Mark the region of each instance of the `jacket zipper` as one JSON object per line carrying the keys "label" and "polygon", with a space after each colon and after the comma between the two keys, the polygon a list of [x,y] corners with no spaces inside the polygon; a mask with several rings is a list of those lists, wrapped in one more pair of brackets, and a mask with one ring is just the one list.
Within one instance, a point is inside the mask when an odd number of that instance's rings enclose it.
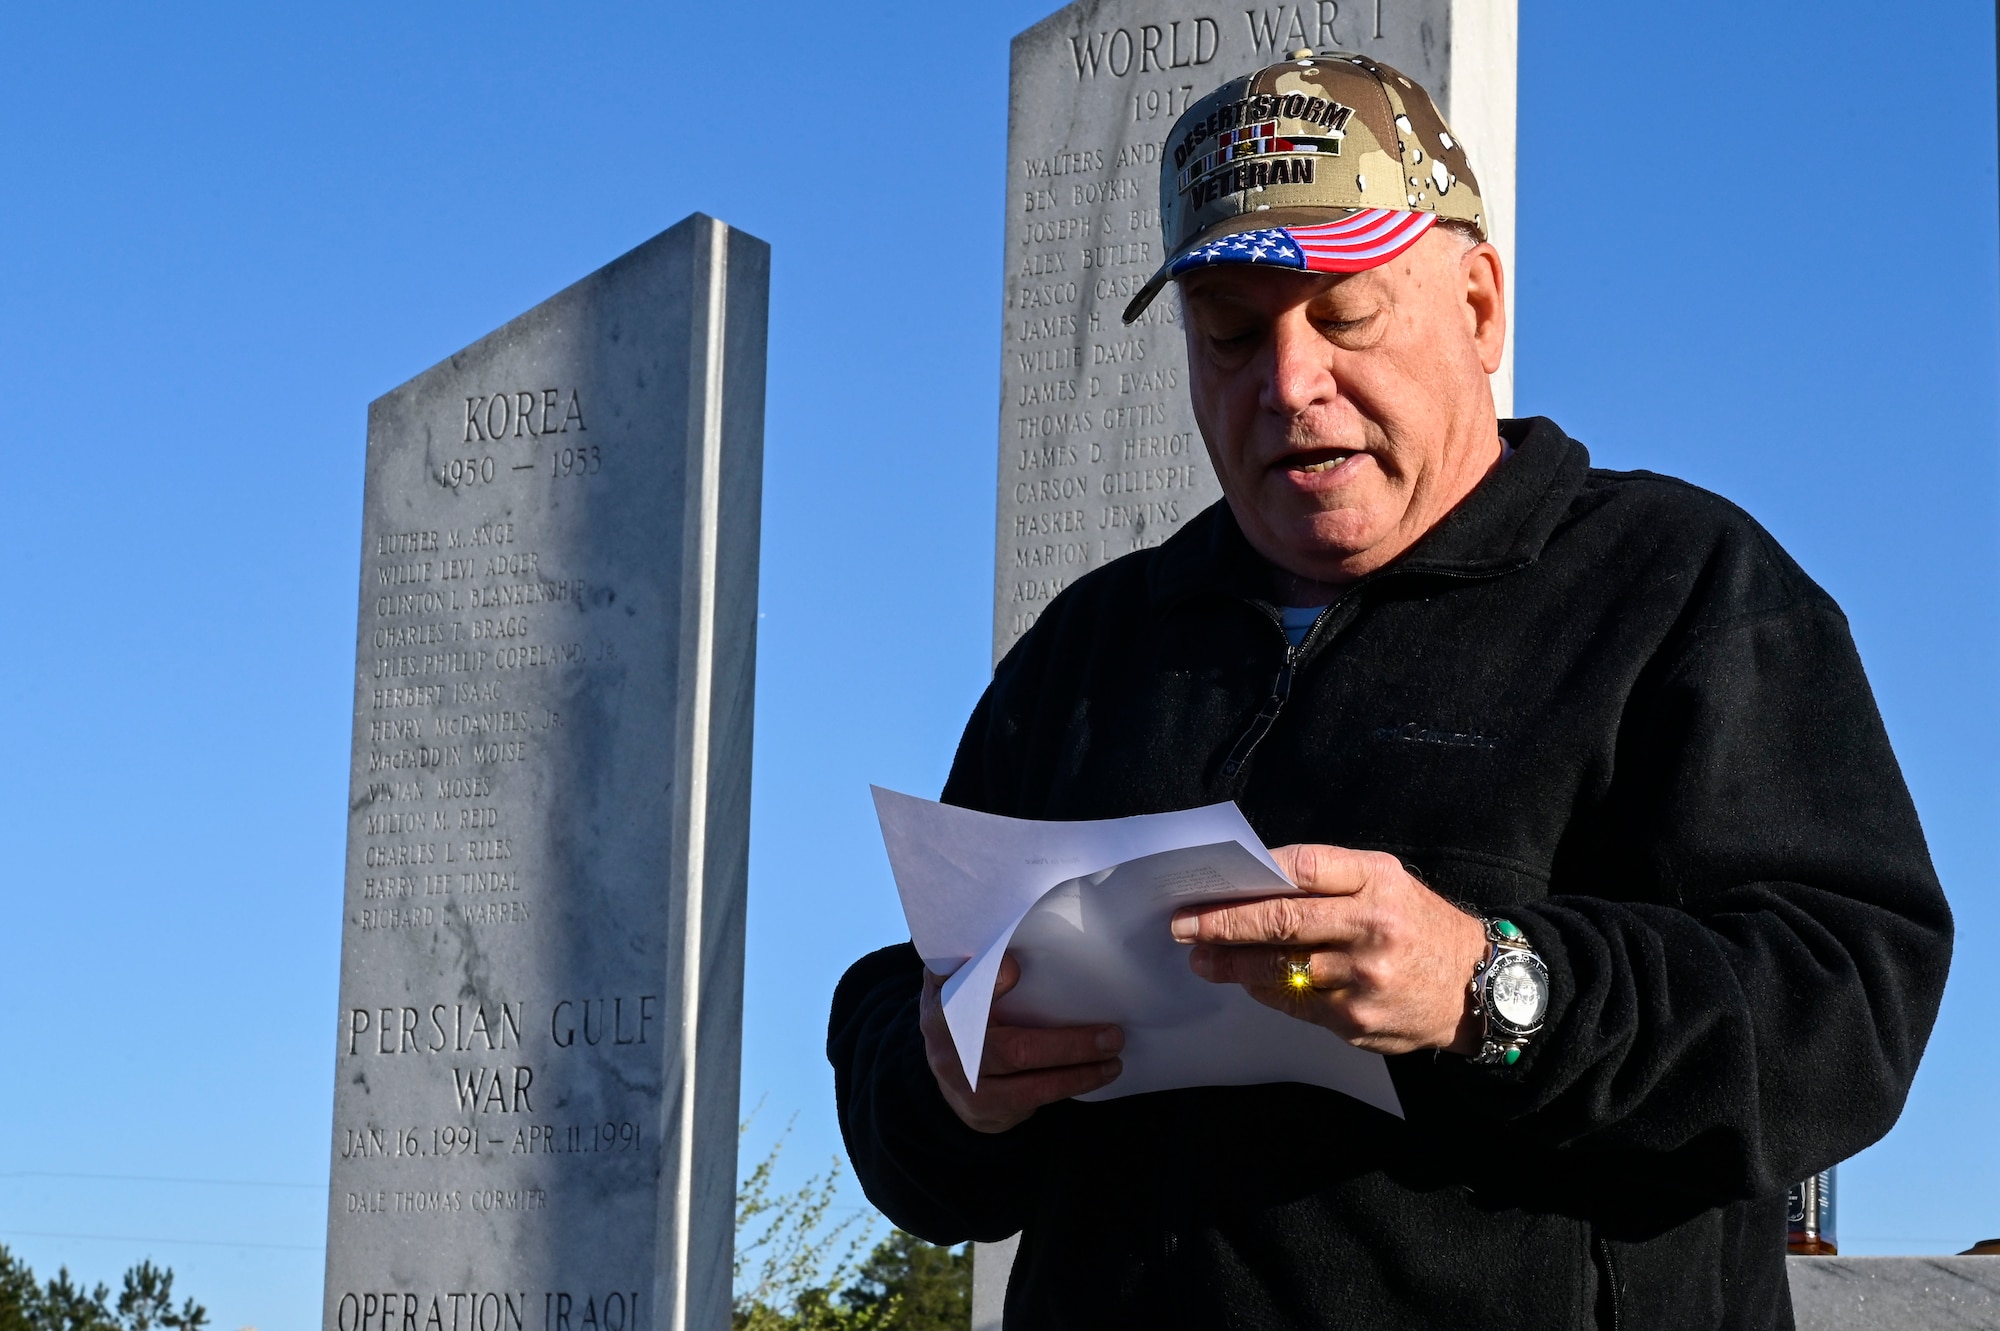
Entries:
{"label": "jacket zipper", "polygon": [[[1297,669],[1315,646],[1323,630],[1338,611],[1366,586],[1399,572],[1391,569],[1367,576],[1348,587],[1336,600],[1322,609],[1296,647],[1286,641],[1286,656],[1268,698],[1225,758],[1221,771],[1223,780],[1233,782],[1238,778],[1256,748],[1268,734],[1288,699]],[[1442,576],[1468,581],[1494,575],[1449,573]],[[1274,626],[1283,637],[1283,624],[1273,619]]]}
{"label": "jacket zipper", "polygon": [[1616,1270],[1608,1240],[1601,1235],[1594,1235],[1593,1242],[1607,1293],[1610,1317],[1609,1331],[1619,1331],[1621,1323],[1620,1295]]}
{"label": "jacket zipper", "polygon": [[[1244,732],[1232,747],[1222,766],[1221,775],[1226,782],[1235,780],[1257,747],[1269,732],[1289,697],[1297,667],[1337,605],[1338,601],[1321,610],[1297,646],[1287,641],[1285,657],[1269,696]],[[1278,632],[1284,633],[1280,623]]]}

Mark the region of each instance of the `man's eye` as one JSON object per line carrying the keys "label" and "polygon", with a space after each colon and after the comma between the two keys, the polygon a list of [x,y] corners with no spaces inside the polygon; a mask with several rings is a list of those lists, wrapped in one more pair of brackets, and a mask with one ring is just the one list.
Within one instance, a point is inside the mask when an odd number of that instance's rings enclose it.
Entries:
{"label": "man's eye", "polygon": [[1374,311],[1329,310],[1322,312],[1313,319],[1322,332],[1330,336],[1351,335],[1365,330],[1374,320]]}
{"label": "man's eye", "polygon": [[1353,320],[1332,322],[1322,322],[1319,326],[1319,334],[1330,345],[1349,350],[1360,350],[1376,344],[1380,339],[1384,325],[1378,318],[1371,316]]}

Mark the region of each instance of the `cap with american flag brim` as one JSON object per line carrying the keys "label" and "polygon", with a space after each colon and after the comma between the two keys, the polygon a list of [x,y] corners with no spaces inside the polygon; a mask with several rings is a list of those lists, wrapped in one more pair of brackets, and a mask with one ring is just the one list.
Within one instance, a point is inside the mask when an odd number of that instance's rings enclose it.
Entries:
{"label": "cap with american flag brim", "polygon": [[1391,68],[1359,55],[1301,53],[1289,60],[1232,80],[1192,105],[1176,122],[1161,157],[1161,216],[1168,257],[1124,311],[1124,322],[1135,322],[1168,281],[1216,264],[1247,264],[1323,273],[1358,272],[1390,262],[1441,220],[1461,221],[1486,234],[1482,202],[1466,155],[1423,88]]}

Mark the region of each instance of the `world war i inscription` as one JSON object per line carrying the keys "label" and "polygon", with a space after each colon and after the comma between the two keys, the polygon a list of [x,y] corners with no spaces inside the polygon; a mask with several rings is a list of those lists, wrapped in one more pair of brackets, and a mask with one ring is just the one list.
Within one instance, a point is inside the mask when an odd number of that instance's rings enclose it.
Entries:
{"label": "world war i inscription", "polygon": [[728,1325],[737,1109],[768,247],[709,218],[694,216],[370,406],[324,1325],[331,1331],[638,1331]]}
{"label": "world war i inscription", "polygon": [[[1050,599],[1084,572],[1132,550],[1156,544],[1220,495],[1187,401],[1178,302],[1164,295],[1130,328],[1119,321],[1126,304],[1162,262],[1158,187],[1160,156],[1169,127],[1190,103],[1223,82],[1304,48],[1369,53],[1430,87],[1467,140],[1507,257],[1513,162],[1511,1],[1476,0],[1478,19],[1467,23],[1473,0],[1322,0],[1226,9],[1185,0],[1103,0],[1072,5],[1015,37],[1012,53],[994,636],[995,660],[1030,627]],[[1454,106],[1454,82],[1471,85]]]}

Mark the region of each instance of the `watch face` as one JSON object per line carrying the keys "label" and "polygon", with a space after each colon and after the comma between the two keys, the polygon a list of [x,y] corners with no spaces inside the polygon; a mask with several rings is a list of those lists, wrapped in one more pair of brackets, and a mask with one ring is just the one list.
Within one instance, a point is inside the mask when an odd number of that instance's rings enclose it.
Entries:
{"label": "watch face", "polygon": [[1516,957],[1502,962],[1493,975],[1488,990],[1494,1014],[1509,1026],[1523,1030],[1534,1027],[1541,1019],[1547,1003],[1547,980],[1539,969],[1523,958]]}

